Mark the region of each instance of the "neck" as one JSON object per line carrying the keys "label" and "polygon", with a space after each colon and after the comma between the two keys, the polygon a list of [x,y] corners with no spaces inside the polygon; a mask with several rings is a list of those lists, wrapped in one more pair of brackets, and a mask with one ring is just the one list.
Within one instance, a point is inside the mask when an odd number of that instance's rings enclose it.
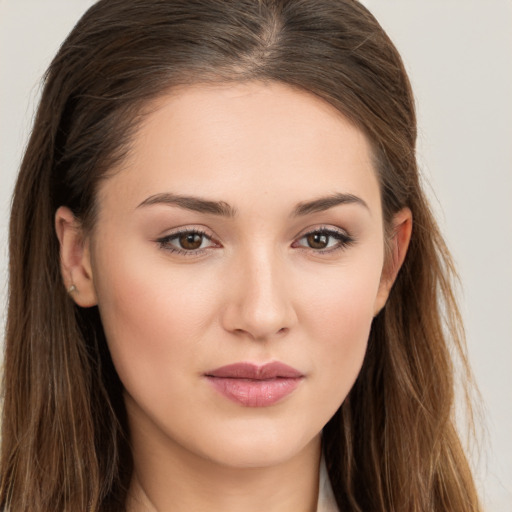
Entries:
{"label": "neck", "polygon": [[[127,512],[182,512],[194,510],[207,510],[211,512],[262,512],[316,512],[318,493],[318,477],[321,448],[320,436],[311,441],[303,450],[291,459],[265,467],[229,467],[201,457],[171,442],[167,442],[165,447],[155,438],[142,440],[132,434],[132,441],[134,453],[134,473],[128,496]],[[148,441],[153,445],[148,447]]]}

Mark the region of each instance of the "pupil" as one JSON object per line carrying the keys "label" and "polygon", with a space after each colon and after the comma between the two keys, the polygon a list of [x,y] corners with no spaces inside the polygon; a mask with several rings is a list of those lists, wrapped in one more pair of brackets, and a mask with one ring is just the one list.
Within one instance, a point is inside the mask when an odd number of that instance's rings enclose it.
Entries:
{"label": "pupil", "polygon": [[202,243],[202,235],[195,233],[187,233],[189,234],[184,234],[179,237],[179,241],[182,248],[190,250],[194,250],[199,248]]}
{"label": "pupil", "polygon": [[325,248],[328,244],[328,235],[316,233],[314,234],[310,234],[307,238],[308,244],[311,248],[320,249]]}

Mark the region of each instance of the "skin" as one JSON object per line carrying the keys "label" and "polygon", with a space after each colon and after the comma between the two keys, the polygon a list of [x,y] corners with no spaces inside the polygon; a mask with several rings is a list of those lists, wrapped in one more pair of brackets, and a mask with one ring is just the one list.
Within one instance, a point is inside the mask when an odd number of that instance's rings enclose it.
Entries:
{"label": "skin", "polygon": [[[98,305],[114,363],[123,384],[134,453],[135,470],[128,511],[311,511],[316,509],[321,431],[348,394],[361,368],[372,319],[384,306],[392,283],[404,258],[411,231],[411,214],[406,208],[395,215],[391,259],[385,262],[382,210],[378,184],[366,136],[337,111],[318,98],[284,85],[255,83],[180,88],[157,100],[135,136],[130,154],[119,170],[101,184],[98,200],[100,213],[92,233],[85,236],[70,211],[63,206],[56,213],[56,229],[61,245],[62,271],[66,285],[75,284],[74,300],[82,307]],[[270,407],[245,407],[220,395],[203,377],[206,371],[242,360],[260,364],[279,360],[299,370],[304,376],[296,390]],[[229,205],[231,216],[191,210],[183,205],[159,203],[140,205],[157,194],[192,196]],[[336,194],[349,194],[358,199],[297,215],[297,206]],[[175,231],[198,231],[199,251],[185,250]]]}

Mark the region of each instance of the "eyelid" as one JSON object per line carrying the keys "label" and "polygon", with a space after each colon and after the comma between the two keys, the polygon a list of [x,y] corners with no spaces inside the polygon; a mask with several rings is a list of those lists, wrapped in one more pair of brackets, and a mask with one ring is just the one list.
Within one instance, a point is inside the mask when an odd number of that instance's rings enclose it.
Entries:
{"label": "eyelid", "polygon": [[[321,225],[316,227],[310,228],[298,235],[294,240],[291,246],[318,254],[326,254],[346,249],[356,241],[354,237],[348,233],[345,229],[330,225]],[[316,249],[311,247],[307,247],[302,245],[298,245],[298,241],[310,235],[318,233],[337,238],[339,242],[333,247],[321,249]]]}
{"label": "eyelid", "polygon": [[[198,256],[214,248],[218,248],[222,247],[219,241],[215,239],[215,235],[211,234],[208,230],[201,226],[185,226],[177,228],[154,240],[158,244],[161,249],[170,253],[188,256]],[[349,234],[346,230],[336,226],[328,225],[321,225],[308,228],[296,237],[292,243],[292,247],[317,254],[326,254],[340,250],[344,250],[355,242],[354,237]],[[170,242],[177,239],[181,234],[198,234],[205,238],[212,244],[206,247],[195,249],[185,249],[172,245]],[[313,234],[322,234],[336,239],[337,243],[332,247],[320,248],[308,247],[298,243],[304,238]]]}
{"label": "eyelid", "polygon": [[[161,249],[170,253],[188,256],[196,256],[202,254],[212,248],[216,248],[221,247],[221,244],[215,238],[215,237],[204,228],[195,226],[185,226],[183,227],[177,228],[168,233],[163,236],[158,237],[155,241]],[[175,239],[184,234],[198,234],[210,241],[212,245],[208,247],[188,250],[173,246],[170,245],[170,241]]]}

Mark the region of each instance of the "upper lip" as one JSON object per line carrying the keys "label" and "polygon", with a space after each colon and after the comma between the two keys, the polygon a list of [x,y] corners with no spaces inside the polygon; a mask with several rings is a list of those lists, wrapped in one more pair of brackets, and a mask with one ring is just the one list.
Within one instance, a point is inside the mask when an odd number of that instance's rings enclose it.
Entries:
{"label": "upper lip", "polygon": [[299,378],[304,376],[301,372],[292,367],[281,362],[276,361],[260,365],[248,362],[242,362],[226,365],[205,373],[208,377],[241,379],[266,380],[277,378]]}

